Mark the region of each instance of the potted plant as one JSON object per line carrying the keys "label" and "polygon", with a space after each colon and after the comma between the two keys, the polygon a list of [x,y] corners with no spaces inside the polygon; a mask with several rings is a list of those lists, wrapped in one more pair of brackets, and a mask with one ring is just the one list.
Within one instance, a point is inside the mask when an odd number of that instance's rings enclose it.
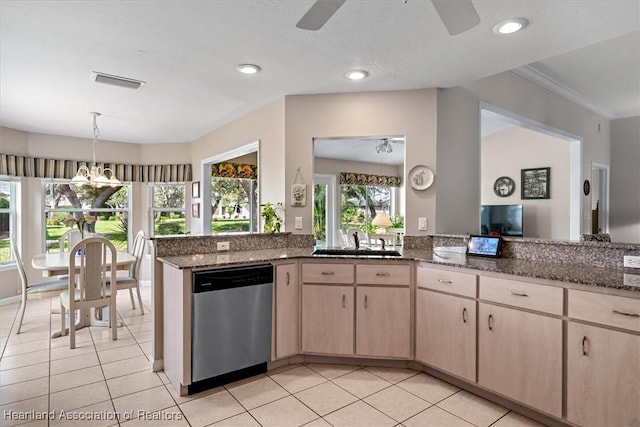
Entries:
{"label": "potted plant", "polygon": [[261,213],[264,222],[263,227],[263,233],[273,233],[280,232],[283,220],[280,213],[284,213],[284,208],[282,202],[280,202],[273,204],[268,202],[261,205],[262,210]]}

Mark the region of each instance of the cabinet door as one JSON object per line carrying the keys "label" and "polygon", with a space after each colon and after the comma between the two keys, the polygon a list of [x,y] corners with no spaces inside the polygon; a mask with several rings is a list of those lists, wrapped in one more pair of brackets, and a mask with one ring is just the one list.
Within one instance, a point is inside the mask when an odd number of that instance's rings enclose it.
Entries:
{"label": "cabinet door", "polygon": [[560,418],[562,414],[562,320],[519,310],[479,303],[478,334],[478,380],[479,384],[508,397]]}
{"label": "cabinet door", "polygon": [[598,327],[569,322],[567,338],[567,421],[586,427],[615,426],[634,426],[640,423],[640,336],[610,330]]}
{"label": "cabinet door", "polygon": [[443,294],[422,289],[418,289],[416,295],[416,360],[461,377],[472,382],[476,382],[476,301],[450,295]]}
{"label": "cabinet door", "polygon": [[297,275],[297,264],[276,265],[276,267],[275,330],[275,358],[278,359],[299,353],[299,289]]}
{"label": "cabinet door", "polygon": [[410,341],[411,326],[410,321],[410,288],[395,288],[359,286],[356,290],[357,299],[356,306],[356,354],[360,356],[409,358],[411,350]]}
{"label": "cabinet door", "polygon": [[310,285],[304,284],[302,288],[302,352],[307,353],[317,353],[339,355],[353,355],[354,349],[354,288],[350,286]]}

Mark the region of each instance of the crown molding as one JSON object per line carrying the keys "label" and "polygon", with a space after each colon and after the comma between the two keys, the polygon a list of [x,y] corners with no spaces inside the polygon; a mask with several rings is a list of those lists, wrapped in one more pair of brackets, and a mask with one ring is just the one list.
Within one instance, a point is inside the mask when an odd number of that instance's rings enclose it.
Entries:
{"label": "crown molding", "polygon": [[529,65],[525,65],[514,69],[512,71],[524,78],[546,89],[597,114],[609,119],[618,118],[614,112],[607,108],[580,94],[539,71]]}

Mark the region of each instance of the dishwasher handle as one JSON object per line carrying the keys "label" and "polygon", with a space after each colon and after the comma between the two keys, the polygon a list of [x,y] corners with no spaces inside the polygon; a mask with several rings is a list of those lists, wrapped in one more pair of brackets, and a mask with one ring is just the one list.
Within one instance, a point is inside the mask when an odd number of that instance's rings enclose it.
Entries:
{"label": "dishwasher handle", "polygon": [[256,265],[206,270],[194,272],[192,278],[192,291],[194,294],[242,287],[273,283],[273,267],[271,264]]}

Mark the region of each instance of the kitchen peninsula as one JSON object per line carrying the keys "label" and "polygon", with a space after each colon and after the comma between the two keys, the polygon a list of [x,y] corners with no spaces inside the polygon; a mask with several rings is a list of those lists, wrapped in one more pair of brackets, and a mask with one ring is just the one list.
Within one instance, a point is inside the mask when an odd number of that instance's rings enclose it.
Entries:
{"label": "kitchen peninsula", "polygon": [[[192,272],[221,267],[270,263],[274,265],[272,348],[270,366],[313,360],[376,363],[417,368],[551,425],[625,425],[640,417],[636,403],[640,396],[640,286],[638,276],[622,268],[622,255],[639,255],[640,245],[564,242],[506,238],[504,259],[469,258],[455,251],[465,243],[462,236],[407,237],[400,257],[313,255],[312,236],[284,233],[275,235],[199,236],[154,239],[154,368],[164,368],[174,387],[184,395],[190,382],[190,316]],[[218,241],[230,241],[230,251],[212,251]],[[166,350],[179,357],[168,357]],[[624,385],[624,393],[617,392]]]}

